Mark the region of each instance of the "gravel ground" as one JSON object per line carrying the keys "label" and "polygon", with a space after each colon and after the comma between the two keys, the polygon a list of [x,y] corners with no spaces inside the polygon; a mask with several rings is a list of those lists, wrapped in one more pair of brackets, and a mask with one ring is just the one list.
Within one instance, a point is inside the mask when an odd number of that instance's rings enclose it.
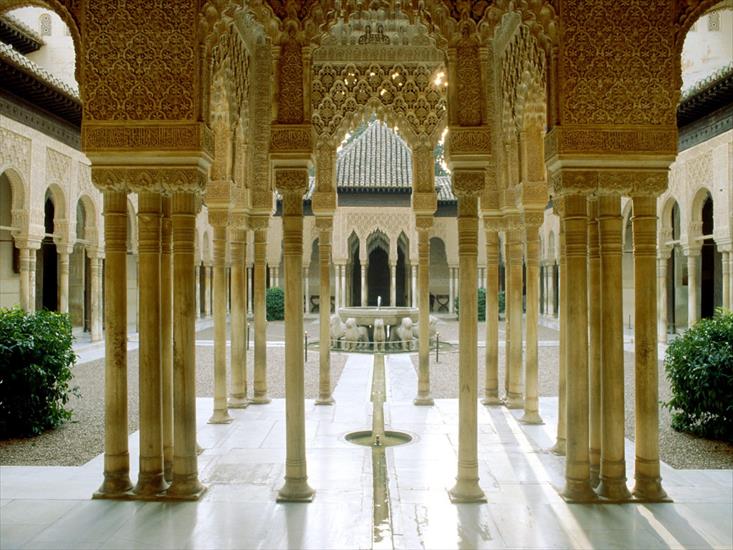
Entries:
{"label": "gravel ground", "polygon": [[[671,428],[671,414],[669,410],[660,406],[659,410],[660,430],[660,455],[663,461],[677,469],[726,469],[733,468],[733,445],[723,442],[704,439],[676,431]],[[431,355],[431,389],[434,398],[458,398],[458,352],[441,354],[440,361],[437,365]],[[538,350],[539,364],[539,390],[541,396],[558,396],[559,361],[559,346],[548,347],[540,346]],[[625,431],[628,438],[634,441],[634,401],[635,397],[634,374],[634,354],[625,352]],[[664,401],[671,399],[671,391],[664,373],[663,362],[659,361],[659,400]],[[485,377],[485,348],[478,347],[478,365],[479,395],[482,395]],[[457,339],[457,323],[443,322],[438,328],[441,335],[446,334],[448,339]],[[499,370],[500,392],[505,379],[505,348],[499,347]],[[539,340],[558,340],[558,332],[545,327],[539,327]],[[479,341],[483,342],[484,326],[482,322],[479,328]],[[504,337],[504,324],[500,323],[500,338]],[[412,355],[413,365],[417,367],[417,356]]]}
{"label": "gravel ground", "polygon": [[[72,385],[77,386],[81,394],[80,398],[73,397],[68,405],[73,411],[73,419],[60,427],[33,438],[0,440],[0,465],[40,465],[77,466],[85,463],[103,451],[104,443],[104,390],[103,359],[75,366]],[[197,397],[213,397],[213,346],[197,346]],[[284,398],[284,348],[272,347],[267,349],[268,359],[267,383],[269,396],[275,398]],[[128,426],[130,434],[138,429],[138,379],[137,375],[138,351],[131,351],[128,356],[128,387],[129,405]],[[317,351],[308,350],[308,360],[305,364],[305,398],[317,398],[318,388],[319,355]],[[347,356],[340,354],[331,354],[331,374],[333,387],[338,382]],[[253,368],[253,349],[249,350],[247,363],[249,396],[252,394]],[[282,323],[270,323],[267,334],[282,332]],[[199,339],[206,339],[207,331],[197,334]]]}

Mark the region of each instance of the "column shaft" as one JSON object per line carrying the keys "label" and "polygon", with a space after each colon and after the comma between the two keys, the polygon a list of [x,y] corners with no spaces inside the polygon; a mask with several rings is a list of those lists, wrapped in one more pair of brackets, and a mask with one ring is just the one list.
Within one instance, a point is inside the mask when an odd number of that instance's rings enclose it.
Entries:
{"label": "column shaft", "polygon": [[317,220],[319,231],[319,338],[320,342],[319,351],[319,394],[316,404],[321,405],[333,404],[330,374],[330,298],[331,294],[330,279],[332,222],[330,218]]}
{"label": "column shaft", "polygon": [[667,276],[668,258],[664,257],[657,257],[657,301],[658,307],[657,332],[658,342],[666,344],[667,342],[668,311],[667,292]]}
{"label": "column shaft", "polygon": [[226,256],[227,228],[222,225],[214,225],[213,231],[214,236],[213,241],[214,263],[213,283],[214,345],[214,406],[213,413],[208,422],[213,424],[228,423],[232,421],[232,417],[228,414],[227,397],[226,358],[227,289]]}
{"label": "column shaft", "polygon": [[558,400],[558,418],[556,442],[552,449],[555,454],[565,455],[566,449],[566,386],[568,363],[566,351],[567,337],[567,305],[565,300],[568,293],[568,287],[565,251],[565,224],[562,216],[560,219],[559,242],[560,255],[558,269],[558,312],[560,328],[559,343],[559,363]]}
{"label": "column shaft", "polygon": [[196,239],[196,214],[199,208],[199,199],[194,192],[179,192],[173,194],[171,200],[173,276],[173,350],[174,450],[172,480],[168,493],[170,497],[190,500],[197,499],[205,490],[198,480],[196,429],[196,357],[195,334],[196,313],[195,308],[194,244]]}
{"label": "column shaft", "polygon": [[601,264],[601,409],[601,431],[602,435],[600,483],[598,489],[599,495],[615,500],[622,500],[630,497],[626,485],[624,439],[624,375],[622,289],[622,221],[620,210],[620,196],[613,194],[599,196],[599,229]]}
{"label": "column shaft", "polygon": [[730,299],[730,286],[729,281],[730,277],[729,264],[729,257],[731,253],[723,251],[721,254],[722,266],[722,303],[723,307],[730,309],[731,308]]}
{"label": "column shaft", "polygon": [[232,408],[245,408],[247,404],[247,377],[245,339],[246,323],[246,267],[245,263],[246,253],[246,242],[245,231],[241,229],[233,229],[230,248],[231,270],[231,298],[232,302],[231,317],[231,336],[230,363],[231,387],[228,404]]}
{"label": "column shaft", "polygon": [[453,271],[454,271],[453,267],[449,267],[449,298],[448,313],[453,315],[454,309],[454,276]]}
{"label": "column shaft", "polygon": [[105,272],[105,440],[104,463],[104,481],[94,497],[103,498],[123,497],[132,487],[129,476],[127,383],[127,193],[122,191],[103,191],[105,246],[107,268]]}
{"label": "column shaft", "polygon": [[303,270],[304,299],[303,304],[303,308],[304,314],[310,314],[310,298],[309,271],[309,267],[304,267]]}
{"label": "column shaft", "polygon": [[699,295],[698,266],[699,250],[690,250],[687,257],[688,273],[688,327],[692,327],[699,319],[699,306],[700,300]]}
{"label": "column shaft", "polygon": [[417,266],[412,264],[411,269],[411,289],[412,303],[412,307],[419,307],[419,298],[417,288]]}
{"label": "column shaft", "polygon": [[103,338],[102,329],[102,302],[101,297],[102,288],[101,281],[102,259],[98,257],[92,257],[90,261],[90,280],[91,290],[90,297],[91,319],[91,340],[94,342],[99,341]]}
{"label": "column shaft", "polygon": [[499,241],[498,232],[493,230],[486,230],[485,234],[486,240],[486,255],[487,259],[486,280],[486,336],[485,369],[485,380],[484,397],[482,401],[483,405],[497,405],[501,403],[498,390],[498,362],[499,340],[499,323],[498,318],[499,312],[498,303],[499,281],[498,267],[499,259]]}
{"label": "column shaft", "polygon": [[30,256],[35,253],[35,251],[26,246],[19,246],[20,280],[20,306],[24,311],[28,312],[32,311],[30,296]]}
{"label": "column shaft", "polygon": [[419,304],[418,353],[419,362],[418,369],[418,390],[417,395],[413,402],[416,405],[424,405],[429,406],[435,404],[430,394],[430,370],[429,325],[430,310],[429,287],[430,253],[429,232],[428,228],[432,223],[432,218],[419,220],[418,231],[418,250]]}
{"label": "column shaft", "polygon": [[539,227],[529,225],[526,229],[526,351],[524,414],[520,421],[530,424],[539,424],[543,423],[539,413],[538,344],[537,328],[539,317],[539,234]]}
{"label": "column shaft", "polygon": [[475,194],[458,194],[458,224],[460,287],[459,332],[459,425],[458,448],[458,468],[455,486],[448,492],[452,502],[485,502],[485,496],[479,485],[477,446],[477,408],[478,386],[477,363],[477,291],[475,283],[477,274],[478,238],[478,200]]}
{"label": "column shaft", "polygon": [[523,272],[522,267],[523,251],[520,229],[514,229],[507,232],[507,248],[508,300],[506,304],[509,313],[507,319],[508,332],[510,337],[507,343],[507,350],[508,366],[507,371],[508,389],[505,402],[508,408],[520,408],[524,407],[522,372],[522,285]]}
{"label": "column shaft", "polygon": [[58,253],[58,311],[62,313],[69,313],[69,299],[68,301],[69,287],[70,255],[66,245],[57,245]]}
{"label": "column shaft", "polygon": [[390,299],[389,304],[392,308],[396,306],[396,262],[391,262],[389,268],[390,266]]}
{"label": "column shaft", "polygon": [[656,198],[652,196],[634,196],[632,225],[633,233],[634,273],[635,288],[641,289],[644,284],[644,291],[635,293],[635,378],[636,384],[635,405],[635,480],[634,495],[639,498],[661,500],[667,496],[661,485],[659,454],[658,365],[656,329],[656,289],[652,287],[655,283],[656,259],[656,234],[657,230],[656,207]]}
{"label": "column shaft", "polygon": [[363,262],[361,264],[361,306],[364,307],[368,305],[368,296],[367,273],[367,264]]}
{"label": "column shaft", "polygon": [[589,453],[591,485],[596,488],[600,480],[601,428],[601,305],[600,301],[601,289],[601,274],[598,221],[598,204],[596,199],[592,199],[587,202],[589,215],[588,224],[588,310],[590,328],[589,339],[589,382],[590,386],[589,421]]}
{"label": "column shaft", "polygon": [[254,319],[255,329],[253,397],[251,404],[265,404],[270,402],[267,392],[266,371],[267,367],[266,346],[266,329],[267,325],[266,314],[266,286],[267,268],[266,263],[267,225],[255,228],[254,253],[255,262],[254,269]]}
{"label": "column shaft", "polygon": [[160,270],[161,290],[160,306],[161,316],[161,330],[162,400],[163,448],[164,475],[167,481],[172,480],[173,455],[174,457],[173,426],[173,305],[172,238],[171,201],[170,197],[162,197],[161,253],[161,266]]}
{"label": "column shaft", "polygon": [[161,260],[161,221],[162,207],[160,194],[151,192],[138,192],[138,247],[139,335],[140,341],[139,356],[140,430],[140,466],[138,482],[134,491],[139,495],[148,497],[159,494],[167,488],[164,478],[163,464],[162,402],[161,325],[160,296]]}

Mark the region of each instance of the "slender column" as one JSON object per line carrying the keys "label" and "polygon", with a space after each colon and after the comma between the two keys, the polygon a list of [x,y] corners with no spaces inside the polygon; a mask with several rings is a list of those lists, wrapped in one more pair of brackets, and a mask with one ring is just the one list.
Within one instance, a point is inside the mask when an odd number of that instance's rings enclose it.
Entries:
{"label": "slender column", "polygon": [[419,324],[418,355],[419,359],[418,374],[418,390],[417,395],[413,402],[415,405],[430,406],[434,404],[433,398],[430,394],[430,376],[429,319],[430,315],[429,286],[430,254],[429,229],[432,225],[432,217],[417,216],[415,221],[418,234],[419,278]]}
{"label": "slender column", "polygon": [[699,302],[698,261],[700,249],[691,249],[687,251],[688,277],[688,327],[692,327],[699,319]]}
{"label": "slender column", "polygon": [[566,483],[563,495],[566,499],[574,501],[587,501],[596,498],[590,483],[589,450],[589,424],[588,345],[587,266],[587,201],[585,195],[565,195],[557,198],[559,210],[565,224],[565,254],[567,270],[566,275],[568,280],[573,282],[573,292],[569,292],[562,297],[566,305],[567,320],[564,325],[566,332],[566,340],[565,347],[568,367],[566,375],[566,415],[567,429],[566,452]]}
{"label": "slender column", "polygon": [[507,249],[508,299],[506,303],[508,312],[507,323],[510,338],[507,342],[507,349],[508,367],[507,372],[508,388],[505,403],[508,408],[520,408],[524,407],[522,376],[522,265],[523,255],[521,233],[519,228],[507,231]]}
{"label": "slender column", "polygon": [[644,292],[635,292],[635,377],[636,381],[635,404],[635,483],[633,494],[638,498],[649,500],[664,500],[667,496],[661,484],[659,452],[658,373],[657,341],[656,336],[656,289],[651,287],[655,283],[657,222],[656,215],[656,198],[652,195],[633,195],[633,216],[632,220],[635,288],[640,289],[644,284]]}
{"label": "slender column", "polygon": [[103,338],[101,312],[102,314],[101,305],[102,307],[101,294],[102,288],[101,281],[102,259],[95,254],[90,259],[90,282],[91,290],[90,297],[91,319],[91,340],[94,342],[99,341]]}
{"label": "slender column", "polygon": [[597,487],[600,480],[601,432],[601,306],[600,302],[601,290],[601,274],[598,221],[598,200],[594,197],[588,199],[588,310],[590,330],[589,335],[589,383],[590,387],[589,420],[589,453],[591,486]]}
{"label": "slender column", "polygon": [[453,271],[454,271],[453,267],[449,267],[449,296],[448,313],[453,315],[454,309],[454,278]]}
{"label": "slender column", "polygon": [[485,365],[485,382],[484,397],[482,401],[483,405],[497,405],[501,404],[498,391],[498,358],[499,344],[498,299],[499,277],[498,273],[499,253],[499,241],[498,232],[487,224],[485,233],[487,266],[486,275],[486,342]]}
{"label": "slender column", "polygon": [[363,261],[361,264],[361,300],[361,306],[364,307],[368,305],[368,300],[367,271],[368,265]]}
{"label": "slender column", "polygon": [[[227,402],[226,357],[226,323],[227,295],[226,255],[227,231],[226,226],[222,224],[216,224],[213,228],[214,276],[213,284],[214,288],[213,308],[214,312],[214,406],[213,413],[208,422],[212,424],[230,423],[233,419],[228,413]],[[213,213],[209,212],[210,219]]]}
{"label": "slender column", "polygon": [[18,245],[19,251],[20,275],[20,305],[23,310],[27,312],[32,312],[34,308],[34,304],[31,301],[30,270],[31,260],[31,256],[35,256],[35,250],[26,245]]}
{"label": "slender column", "polygon": [[526,293],[526,355],[525,378],[526,391],[524,403],[524,414],[520,420],[524,423],[531,424],[542,424],[543,421],[539,413],[538,368],[538,341],[537,330],[539,314],[539,225],[529,225],[526,229]]}
{"label": "slender column", "polygon": [[[246,298],[247,302],[247,314],[250,315],[252,314],[253,300],[252,291],[253,271],[253,267],[249,264],[246,269],[247,271],[246,275],[247,289],[247,294]],[[246,247],[246,240],[245,245]]]}
{"label": "slender column", "polygon": [[194,303],[196,315],[198,317],[200,316],[201,308],[200,297],[201,285],[200,268],[200,264],[195,264],[194,267],[195,289],[195,303]]}
{"label": "slender column", "polygon": [[334,269],[335,273],[334,278],[334,302],[335,312],[337,313],[341,303],[341,266],[338,264],[334,264]]}
{"label": "slender column", "polygon": [[64,313],[69,313],[69,285],[70,257],[71,247],[64,244],[57,245],[58,263],[58,304],[59,312]]}
{"label": "slender column", "polygon": [[286,409],[286,448],[285,483],[278,493],[278,501],[310,502],[316,492],[308,485],[306,461],[304,389],[303,320],[302,306],[303,294],[302,280],[303,222],[303,195],[307,189],[308,179],[308,170],[288,169],[275,172],[276,187],[283,196],[283,254],[285,265],[285,331]]}
{"label": "slender column", "polygon": [[319,337],[321,344],[319,348],[319,395],[315,405],[330,405],[334,403],[331,386],[330,371],[330,297],[331,293],[330,282],[330,271],[332,247],[331,243],[332,233],[332,218],[328,216],[321,216],[316,218],[316,223],[319,233]]}
{"label": "slender column", "polygon": [[[479,484],[478,466],[477,421],[478,378],[477,371],[477,291],[475,283],[477,274],[478,238],[478,188],[473,192],[464,190],[463,186],[471,173],[465,174],[454,172],[454,183],[458,200],[458,224],[460,287],[459,332],[459,412],[458,463],[456,483],[448,493],[452,502],[485,502],[485,496]],[[483,183],[483,173],[477,180]]]}
{"label": "slender column", "polygon": [[309,271],[309,267],[304,267],[302,276],[303,276],[304,293],[303,308],[304,314],[310,313],[310,304]]}
{"label": "slender column", "polygon": [[173,457],[174,453],[173,442],[173,315],[172,244],[171,197],[162,197],[161,251],[160,277],[161,285],[161,296],[160,300],[161,324],[160,332],[161,344],[162,396],[163,452],[164,473],[166,481],[170,481],[172,477]]}
{"label": "slender column", "polygon": [[599,196],[599,229],[601,264],[601,393],[601,405],[602,409],[601,426],[602,439],[600,483],[598,487],[599,495],[614,500],[627,499],[630,495],[626,485],[624,439],[624,384],[622,294],[622,219],[620,211],[620,197],[616,193]]}
{"label": "slender column", "polygon": [[658,314],[657,327],[658,341],[663,344],[667,344],[668,309],[667,292],[667,279],[668,257],[657,257],[657,292]]}
{"label": "slender column", "polygon": [[267,325],[266,314],[266,270],[267,218],[263,217],[254,220],[254,276],[254,320],[255,328],[254,351],[254,375],[252,404],[266,404],[271,401],[267,394],[266,371],[267,367],[266,346],[266,329]]}
{"label": "slender column", "polygon": [[558,311],[560,328],[559,343],[559,361],[558,402],[558,418],[556,442],[552,449],[553,453],[564,456],[566,451],[566,384],[568,365],[566,350],[567,336],[567,311],[565,299],[568,293],[568,287],[565,252],[565,224],[561,216],[560,220],[559,239],[560,255],[558,269]]}
{"label": "slender column", "polygon": [[411,289],[412,303],[412,307],[419,307],[419,297],[417,289],[417,273],[418,265],[411,265]]}
{"label": "slender column", "polygon": [[246,268],[245,264],[246,252],[246,246],[245,229],[231,229],[230,259],[232,264],[231,271],[231,282],[232,286],[231,295],[232,304],[231,317],[231,334],[230,365],[231,387],[228,403],[230,408],[244,408],[248,405],[247,396],[247,378],[245,341],[246,319]]}
{"label": "slender column", "polygon": [[212,267],[208,265],[205,265],[204,270],[205,288],[204,311],[204,317],[210,317],[212,313]]}
{"label": "slender column", "polygon": [[174,451],[172,481],[167,495],[172,498],[195,500],[205,491],[198,478],[196,430],[196,363],[195,330],[196,314],[195,307],[194,246],[196,234],[196,214],[199,208],[199,199],[194,192],[176,192],[171,197],[173,277],[173,332],[174,418]]}
{"label": "slender column", "polygon": [[104,481],[94,496],[98,498],[116,498],[127,494],[132,488],[129,473],[127,385],[127,192],[106,189],[103,194],[104,210],[105,249],[107,268],[105,272],[105,440],[104,463]]}
{"label": "slender column", "polygon": [[722,292],[723,296],[722,303],[723,307],[730,309],[731,308],[730,299],[730,286],[729,281],[730,277],[729,264],[729,260],[730,252],[723,251],[721,254],[722,264],[722,284],[723,290]]}
{"label": "slender column", "polygon": [[395,261],[389,263],[390,273],[390,303],[391,308],[396,306],[396,271],[397,265]]}
{"label": "slender column", "polygon": [[160,295],[161,231],[161,194],[146,191],[138,193],[138,247],[139,335],[140,339],[139,358],[140,428],[140,471],[135,493],[147,497],[159,494],[167,488],[164,477],[163,465],[162,402],[161,327]]}

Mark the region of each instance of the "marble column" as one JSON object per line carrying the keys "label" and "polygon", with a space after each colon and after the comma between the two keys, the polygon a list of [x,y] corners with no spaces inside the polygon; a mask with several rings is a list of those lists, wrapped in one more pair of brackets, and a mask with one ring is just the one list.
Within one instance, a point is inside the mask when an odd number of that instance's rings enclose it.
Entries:
{"label": "marble column", "polygon": [[459,405],[458,463],[456,483],[449,493],[451,501],[455,503],[470,502],[485,502],[485,494],[479,485],[478,462],[478,413],[477,409],[478,387],[477,358],[477,289],[475,283],[477,275],[478,235],[478,192],[483,189],[484,174],[480,172],[463,173],[454,171],[454,187],[458,200],[458,233],[460,286],[459,331]]}
{"label": "marble column", "polygon": [[[252,306],[253,308],[252,284],[253,278],[253,268],[251,265],[247,265],[246,270],[246,284],[247,288],[246,292],[247,316],[252,315],[253,311]],[[246,247],[246,241],[245,244]]]}
{"label": "marble column", "polygon": [[418,262],[419,291],[418,332],[419,336],[418,341],[418,392],[413,404],[423,406],[432,406],[434,401],[430,393],[430,371],[429,322],[430,312],[429,287],[430,253],[429,231],[432,224],[432,217],[422,216],[416,216],[416,227],[418,235]]}
{"label": "marble column", "polygon": [[[566,323],[567,319],[567,312],[565,298],[568,293],[568,283],[566,275],[565,242],[565,224],[561,216],[559,234],[559,256],[558,275],[558,313],[560,329],[559,340],[559,369],[558,392],[558,417],[556,441],[551,450],[554,454],[564,456],[566,451],[566,383],[568,364],[566,351],[567,333]],[[555,213],[559,215],[557,207]]]}
{"label": "marble column", "polygon": [[591,196],[588,201],[588,305],[589,329],[589,399],[589,448],[590,478],[592,487],[597,487],[600,480],[601,428],[601,305],[600,301],[601,291],[601,272],[597,198]]}
{"label": "marble column", "polygon": [[669,258],[665,256],[659,256],[657,259],[657,298],[658,308],[657,329],[658,341],[663,344],[667,344],[668,317],[667,280],[668,264]]}
{"label": "marble column", "polygon": [[520,421],[527,424],[542,424],[543,422],[539,412],[538,339],[537,330],[539,319],[539,286],[540,282],[539,275],[539,225],[527,225],[526,230],[526,348],[524,413]]}
{"label": "marble column", "polygon": [[[227,290],[226,257],[227,231],[226,225],[220,223],[213,225],[213,244],[214,262],[213,285],[214,295],[213,299],[214,327],[214,402],[213,413],[207,423],[213,424],[222,424],[229,423],[234,419],[229,415],[227,400],[226,358]],[[209,215],[210,219],[216,214],[210,211]]]}
{"label": "marble column", "polygon": [[730,285],[729,281],[731,276],[730,272],[729,257],[731,253],[726,251],[722,251],[721,254],[722,278],[722,304],[724,308],[731,309],[730,298]]}
{"label": "marble column", "polygon": [[206,489],[198,480],[198,466],[196,432],[196,356],[195,333],[196,314],[195,307],[194,245],[196,238],[196,215],[200,207],[200,200],[195,192],[180,191],[172,194],[171,201],[173,274],[173,376],[174,415],[173,419],[174,445],[172,480],[167,494],[171,499],[197,500]]}
{"label": "marble column", "polygon": [[485,365],[485,379],[484,396],[481,404],[488,405],[501,405],[498,389],[498,363],[499,341],[499,322],[498,318],[499,312],[498,304],[499,280],[498,268],[499,260],[499,236],[495,226],[490,225],[485,217],[486,228],[485,232],[487,265],[486,276],[486,342]]}
{"label": "marble column", "polygon": [[566,373],[566,420],[567,426],[566,449],[565,487],[563,491],[564,498],[573,501],[590,501],[596,497],[590,483],[589,442],[588,330],[587,275],[588,220],[586,195],[574,194],[557,197],[558,206],[565,225],[564,243],[567,280],[572,282],[573,290],[562,297],[567,318],[564,324],[566,337],[565,350],[568,367]]}
{"label": "marble column", "polygon": [[634,281],[644,282],[644,292],[635,292],[635,380],[636,384],[635,399],[635,484],[633,492],[635,497],[645,500],[664,500],[667,496],[661,484],[659,451],[658,358],[656,331],[656,290],[653,286],[655,282],[657,221],[656,214],[656,196],[651,195],[632,195],[633,207],[632,227],[633,233]]}
{"label": "marble column", "polygon": [[454,268],[449,266],[448,275],[449,273],[449,296],[448,313],[453,315],[454,311],[454,276],[453,272]]}
{"label": "marble column", "polygon": [[619,195],[611,193],[599,195],[598,203],[601,274],[601,429],[602,434],[600,483],[598,487],[598,495],[614,500],[623,500],[631,496],[626,486],[624,436],[624,369],[622,301],[622,220]]}
{"label": "marble column", "polygon": [[94,498],[118,498],[127,494],[133,488],[129,477],[128,422],[127,353],[127,195],[125,191],[103,190],[106,268],[105,273],[105,355],[104,391],[105,415],[104,476],[103,483],[95,494]]}
{"label": "marble column", "polygon": [[700,303],[698,268],[698,260],[700,256],[700,249],[688,249],[687,254],[688,280],[688,327],[692,327],[699,319]]}
{"label": "marble column", "polygon": [[589,326],[588,341],[588,382],[590,387],[589,394],[589,445],[590,477],[591,487],[597,487],[600,481],[601,469],[601,304],[600,300],[601,292],[601,266],[600,243],[598,239],[598,198],[589,196],[588,201],[588,322]]}
{"label": "marble column", "polygon": [[266,317],[266,277],[267,273],[266,258],[267,236],[267,217],[253,219],[254,241],[254,322],[255,327],[254,348],[254,375],[252,404],[267,404],[271,401],[267,394],[266,372],[267,368],[266,335],[267,322]]}
{"label": "marble column", "polygon": [[232,302],[231,319],[231,334],[230,365],[231,387],[228,403],[229,408],[244,408],[248,406],[247,393],[246,336],[246,266],[246,233],[244,229],[230,229],[231,239],[230,243],[231,275],[231,298]]}
{"label": "marble column", "polygon": [[507,286],[508,298],[506,303],[507,311],[507,329],[510,336],[507,342],[507,373],[508,389],[504,404],[509,408],[520,408],[524,407],[522,372],[522,297],[523,275],[522,265],[523,251],[521,230],[517,227],[507,231]]}
{"label": "marble column", "polygon": [[328,216],[320,216],[315,219],[318,230],[319,242],[319,339],[322,344],[319,348],[319,394],[315,405],[330,405],[334,403],[332,393],[330,371],[330,298],[331,294],[330,281],[331,276],[330,272],[332,247],[331,243],[333,226],[332,217]]}
{"label": "marble column", "polygon": [[167,487],[164,477],[163,464],[162,403],[161,326],[160,282],[161,272],[161,224],[162,208],[161,197],[159,193],[145,191],[138,193],[138,249],[139,333],[140,343],[139,347],[140,441],[140,464],[138,481],[134,492],[141,497],[149,497],[161,494]]}
{"label": "marble column", "polygon": [[390,276],[390,300],[389,304],[392,308],[396,306],[396,274],[397,264],[395,260],[389,262]]}
{"label": "marble column", "polygon": [[368,265],[365,260],[361,262],[361,271],[360,275],[361,289],[361,306],[364,307],[368,305],[368,294],[367,275]]}
{"label": "marble column", "polygon": [[304,293],[303,308],[304,314],[310,314],[310,295],[309,272],[309,267],[307,266],[303,268],[303,279]]}
{"label": "marble column", "polygon": [[92,342],[100,341],[103,337],[102,324],[102,283],[101,279],[102,269],[102,258],[94,254],[90,260],[90,280],[91,290],[90,297],[91,319],[91,338]]}
{"label": "marble column", "polygon": [[195,263],[194,267],[195,289],[195,302],[194,304],[197,318],[201,316],[201,303],[200,299],[201,289],[200,263]]}
{"label": "marble column", "polygon": [[160,308],[160,321],[162,394],[163,467],[165,479],[169,482],[172,478],[173,457],[174,453],[173,428],[173,308],[172,236],[171,198],[167,196],[162,198],[161,243],[160,282],[161,287]]}
{"label": "marble column", "polygon": [[283,254],[285,265],[285,314],[286,442],[285,483],[278,493],[277,501],[282,502],[308,502],[312,500],[315,492],[308,484],[307,476],[305,434],[304,375],[303,339],[304,335],[302,306],[303,294],[302,280],[303,228],[303,197],[308,185],[308,169],[275,170],[276,187],[282,196]]}
{"label": "marble column", "polygon": [[30,274],[31,256],[35,256],[35,251],[28,246],[19,244],[16,243],[19,249],[20,277],[20,307],[27,312],[32,312],[34,309],[34,305],[31,301],[30,282]]}
{"label": "marble column", "polygon": [[73,251],[73,247],[63,243],[57,243],[58,267],[58,311],[62,313],[69,313],[69,283],[70,261],[70,255]]}
{"label": "marble column", "polygon": [[205,287],[204,310],[204,316],[209,318],[212,314],[212,267],[208,265],[205,265],[204,270],[204,283]]}

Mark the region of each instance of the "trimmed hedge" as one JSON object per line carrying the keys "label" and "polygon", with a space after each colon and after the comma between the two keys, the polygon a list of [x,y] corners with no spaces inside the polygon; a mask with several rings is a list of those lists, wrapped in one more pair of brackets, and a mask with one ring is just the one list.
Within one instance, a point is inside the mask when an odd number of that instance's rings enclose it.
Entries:
{"label": "trimmed hedge", "polygon": [[272,287],[267,289],[266,294],[266,317],[268,321],[275,321],[284,320],[284,292],[282,288],[278,287]]}
{"label": "trimmed hedge", "polygon": [[[485,321],[486,315],[486,292],[484,288],[478,288],[477,298],[478,316],[478,321],[481,322]],[[500,314],[505,312],[505,295],[503,291],[498,292],[498,310]],[[459,300],[456,296],[454,304],[456,314],[459,314]]]}
{"label": "trimmed hedge", "polygon": [[671,386],[673,397],[663,405],[672,411],[672,428],[708,438],[733,442],[733,313],[719,308],[713,318],[701,320],[668,346],[665,361],[665,371]]}
{"label": "trimmed hedge", "polygon": [[69,315],[43,310],[30,315],[18,308],[0,310],[0,439],[37,435],[48,429],[56,427],[71,418],[71,411],[64,408],[70,396],[78,394],[76,388],[69,388],[72,375],[71,367],[77,359],[72,349],[72,332]]}

